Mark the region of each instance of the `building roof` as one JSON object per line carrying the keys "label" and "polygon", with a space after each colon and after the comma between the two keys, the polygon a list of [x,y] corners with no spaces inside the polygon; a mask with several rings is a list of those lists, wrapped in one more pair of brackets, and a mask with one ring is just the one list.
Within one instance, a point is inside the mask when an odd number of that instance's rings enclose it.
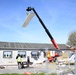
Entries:
{"label": "building roof", "polygon": [[[0,42],[0,49],[46,49],[55,50],[55,48],[52,44],[42,43],[26,43],[14,42]],[[67,46],[64,44],[58,44],[58,45],[61,51],[62,50],[69,50]]]}

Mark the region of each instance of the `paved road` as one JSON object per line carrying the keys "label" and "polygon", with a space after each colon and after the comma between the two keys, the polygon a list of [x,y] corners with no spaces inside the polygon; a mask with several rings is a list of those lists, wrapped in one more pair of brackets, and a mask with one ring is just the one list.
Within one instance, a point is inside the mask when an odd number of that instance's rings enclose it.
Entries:
{"label": "paved road", "polygon": [[[23,74],[25,72],[29,72],[36,73],[40,72],[53,73],[58,73],[62,72],[67,69],[69,68],[67,68],[68,66],[64,66],[64,65],[61,67],[57,66],[59,65],[53,64],[45,64],[41,65],[43,64],[37,64],[39,65],[35,65],[35,67],[31,67],[22,69],[18,69],[17,66],[7,67],[4,68],[6,69],[0,69],[0,74],[8,73],[12,74],[10,73],[16,73]],[[74,66],[70,66],[72,68],[74,68]]]}

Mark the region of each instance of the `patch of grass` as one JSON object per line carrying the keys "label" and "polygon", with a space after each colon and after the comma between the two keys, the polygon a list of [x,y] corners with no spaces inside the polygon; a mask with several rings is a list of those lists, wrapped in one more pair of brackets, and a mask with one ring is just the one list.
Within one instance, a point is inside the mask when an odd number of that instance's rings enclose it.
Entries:
{"label": "patch of grass", "polygon": [[34,75],[45,75],[45,73],[34,73],[36,74],[31,74]]}
{"label": "patch of grass", "polygon": [[23,75],[25,74],[21,74],[13,73],[11,74],[8,73],[4,74],[0,74],[1,75]]}
{"label": "patch of grass", "polygon": [[[0,74],[1,75],[26,75],[24,74],[18,74],[16,73],[10,74],[6,73],[8,74]],[[30,74],[33,75],[46,75],[46,73],[36,73],[34,74]],[[48,74],[51,75],[58,75],[55,73],[50,73],[52,74]]]}
{"label": "patch of grass", "polygon": [[52,74],[48,74],[51,75],[58,75],[55,73],[50,73]]}

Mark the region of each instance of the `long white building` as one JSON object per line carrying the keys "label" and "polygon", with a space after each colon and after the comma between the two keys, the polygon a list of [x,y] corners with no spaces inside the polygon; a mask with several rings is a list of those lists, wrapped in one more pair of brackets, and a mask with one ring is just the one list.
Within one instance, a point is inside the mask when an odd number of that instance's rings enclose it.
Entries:
{"label": "long white building", "polygon": [[0,42],[0,65],[7,65],[8,64],[9,65],[14,64],[18,64],[16,62],[16,58],[17,54],[20,54],[22,57],[22,61],[27,61],[28,56],[31,62],[32,62],[40,60],[42,61],[46,58],[46,54],[45,53],[47,49],[50,50],[50,54],[53,55],[54,55],[55,51],[58,51],[59,52],[63,50],[69,50],[65,44],[59,44],[60,50],[59,51],[55,49],[53,45],[52,44],[48,44],[36,43],[27,43],[13,42]]}

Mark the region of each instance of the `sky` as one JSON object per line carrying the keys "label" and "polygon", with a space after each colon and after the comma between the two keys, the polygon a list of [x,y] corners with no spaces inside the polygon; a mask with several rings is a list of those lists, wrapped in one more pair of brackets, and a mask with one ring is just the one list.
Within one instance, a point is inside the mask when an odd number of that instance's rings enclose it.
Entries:
{"label": "sky", "polygon": [[[49,38],[41,24],[36,16],[34,16],[32,20],[31,20],[27,26],[28,27],[22,27],[23,24],[26,19],[27,15],[27,10],[26,12],[27,7],[31,7],[35,9],[38,14],[49,31],[55,40],[58,44],[66,44],[68,40],[69,34],[74,31],[76,31],[76,0],[0,0],[0,41],[5,42],[13,42],[30,43],[51,43],[51,42],[50,38]],[[31,12],[33,12],[32,10]]]}

